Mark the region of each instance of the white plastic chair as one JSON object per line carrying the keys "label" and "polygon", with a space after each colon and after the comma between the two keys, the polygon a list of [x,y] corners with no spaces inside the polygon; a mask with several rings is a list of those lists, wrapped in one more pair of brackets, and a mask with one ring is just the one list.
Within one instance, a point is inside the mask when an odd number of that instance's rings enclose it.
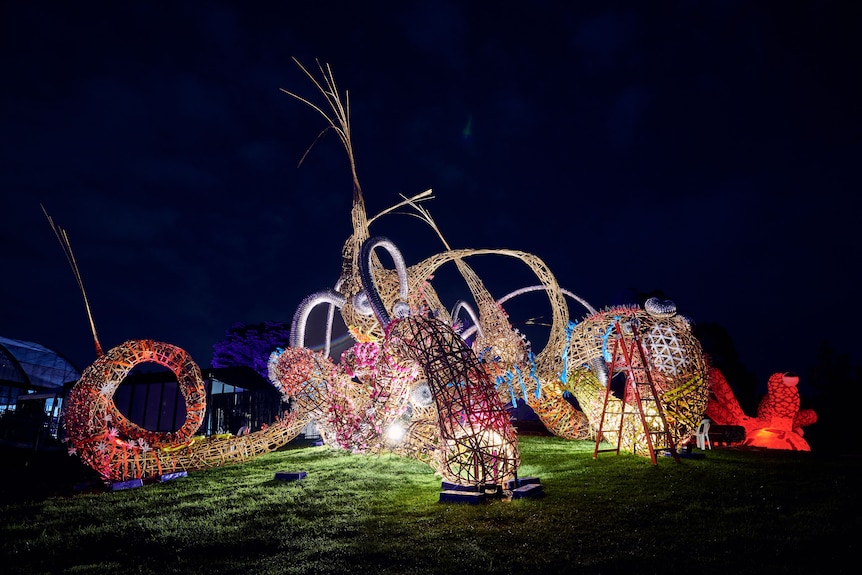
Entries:
{"label": "white plastic chair", "polygon": [[711,420],[705,417],[701,422],[695,434],[697,446],[700,450],[711,449],[711,443],[708,435]]}

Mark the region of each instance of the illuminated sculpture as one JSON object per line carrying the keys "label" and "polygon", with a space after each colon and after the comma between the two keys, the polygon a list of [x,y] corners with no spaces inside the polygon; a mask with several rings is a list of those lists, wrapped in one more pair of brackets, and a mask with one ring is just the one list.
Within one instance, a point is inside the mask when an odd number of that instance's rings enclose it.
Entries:
{"label": "illuminated sculpture", "polygon": [[[602,405],[604,387],[610,384],[615,371],[626,369],[623,365],[610,366],[613,337],[619,337],[629,346],[635,327],[642,342],[657,395],[675,445],[683,443],[693,434],[701,420],[708,400],[706,369],[699,342],[693,334],[688,319],[676,313],[674,302],[650,298],[643,307],[615,307],[590,315],[574,327],[567,351],[568,363],[574,366],[589,366],[592,378],[576,367],[570,377],[571,391],[591,421],[598,422]],[[628,451],[644,453],[643,445],[645,430],[634,419],[626,420],[621,446]],[[629,389],[626,385],[624,395],[614,401],[633,402]],[[620,335],[615,330],[616,323],[621,326]],[[597,386],[593,378],[598,380],[601,385]]]}
{"label": "illuminated sculpture", "polygon": [[810,447],[803,437],[803,428],[816,422],[818,417],[813,409],[800,409],[800,398],[798,388],[799,376],[791,372],[778,372],[771,375],[767,383],[767,392],[758,405],[756,417],[747,416],[741,408],[723,374],[715,366],[709,369],[709,381],[711,396],[704,414],[717,425],[734,425],[744,427],[746,435],[742,445],[789,450],[810,451]]}
{"label": "illuminated sculpture", "polygon": [[[181,470],[187,471],[246,461],[286,443],[298,434],[304,424],[288,414],[267,428],[241,437],[217,436],[206,438],[192,436],[200,426],[205,410],[205,392],[200,370],[184,350],[169,344],[148,340],[130,340],[102,355],[82,373],[81,378],[70,392],[64,411],[65,425],[71,453],[75,453],[105,480],[122,481],[135,478],[148,479]],[[127,419],[116,407],[113,401],[114,392],[134,367],[143,363],[154,363],[169,368],[176,376],[185,401],[186,421],[177,431],[162,433],[146,430]]]}
{"label": "illuminated sculpture", "polygon": [[[321,354],[294,348],[273,355],[271,378],[288,395],[294,393],[300,408],[314,418],[324,438],[331,438],[342,448],[361,451],[387,448],[384,436],[406,414],[404,448],[391,447],[394,451],[410,454],[421,454],[449,482],[470,485],[492,483],[498,485],[515,478],[519,459],[514,428],[489,376],[474,353],[448,324],[429,315],[426,306],[413,310],[407,302],[406,272],[399,250],[386,238],[370,238],[361,245],[359,263],[363,298],[384,334],[383,343],[359,342],[343,356],[342,364],[334,366]],[[397,264],[400,298],[391,307],[397,317],[392,319],[388,307],[381,298],[372,269],[376,247],[385,247]],[[412,409],[426,407],[428,393],[435,404],[435,410]],[[327,402],[308,403],[309,397],[328,398]],[[351,385],[348,375],[357,376],[358,384]],[[429,425],[432,416],[436,430]]]}
{"label": "illuminated sculpture", "polygon": [[[88,300],[66,230],[55,224],[43,207],[43,211],[56,236],[73,271],[87,311],[97,356],[96,361],[85,369],[66,399],[62,414],[69,453],[77,455],[106,481],[124,481],[132,479],[152,479],[178,471],[188,471],[247,461],[282,446],[297,436],[306,423],[287,413],[265,428],[242,436],[218,435],[206,438],[193,435],[199,428],[205,412],[205,389],[199,367],[184,350],[170,344],[149,340],[129,340],[105,353],[99,341]],[[113,397],[118,387],[136,366],[148,363],[160,365],[174,372],[185,403],[186,420],[177,431],[163,433],[150,431],[132,422],[116,408]]]}
{"label": "illuminated sculpture", "polygon": [[[357,339],[379,342],[385,338],[385,323],[378,321],[370,300],[374,296],[380,309],[395,311],[395,315],[432,315],[453,330],[460,324],[459,311],[466,311],[474,325],[461,333],[496,386],[501,401],[505,403],[521,395],[552,433],[570,439],[584,439],[594,434],[595,418],[582,413],[563,397],[568,390],[595,416],[599,386],[608,383],[603,359],[602,336],[606,347],[608,322],[620,315],[639,319],[644,324],[651,358],[661,380],[661,401],[666,402],[674,438],[679,442],[686,440],[698,425],[706,399],[705,369],[700,348],[685,319],[675,315],[675,308],[668,302],[657,302],[654,310],[611,310],[599,313],[586,302],[559,287],[553,275],[539,258],[524,252],[501,249],[451,249],[419,201],[427,199],[429,192],[405,200],[385,213],[408,204],[436,231],[446,250],[408,268],[398,252],[383,240],[395,264],[395,270],[386,269],[368,246],[370,220],[366,214],[351,147],[348,110],[343,106],[330,69],[321,67],[322,84],[299,65],[326,98],[333,115],[292,92],[285,92],[310,106],[326,119],[328,127],[338,134],[350,162],[353,179],[353,234],[344,245],[342,271],[334,287],[311,295],[297,308],[293,323],[291,347],[302,347],[306,322],[312,308],[322,304],[329,305],[329,329],[324,353],[328,353],[332,316],[337,308],[346,324]],[[502,304],[517,294],[539,290],[545,291],[550,303],[552,321],[547,345],[536,355],[520,333],[511,326]],[[526,264],[541,284],[524,288],[496,301],[465,259],[483,254],[515,258]],[[475,306],[459,301],[450,314],[442,305],[429,281],[438,269],[449,261],[455,263],[474,300]],[[571,297],[585,306],[592,315],[572,331],[565,296]],[[408,432],[403,449],[425,453],[430,447],[417,445],[417,441],[435,443],[428,425],[413,427],[422,430],[415,442]],[[635,446],[637,429],[628,443]],[[604,320],[603,326],[589,327]],[[361,255],[365,245],[367,259]],[[367,288],[373,282],[373,294]]]}
{"label": "illuminated sculpture", "polygon": [[[652,302],[645,308],[612,308],[600,312],[561,286],[541,259],[529,253],[504,249],[451,249],[420,202],[430,198],[430,189],[368,219],[355,167],[347,108],[343,105],[330,69],[321,67],[322,83],[300,65],[327,101],[333,115],[305,99],[286,92],[321,113],[346,150],[353,179],[352,234],[344,244],[340,276],[334,286],[306,297],[294,313],[289,347],[271,355],[268,368],[271,381],[294,408],[266,429],[238,437],[193,438],[204,409],[199,369],[181,349],[159,342],[132,340],[103,354],[96,338],[98,360],[83,373],[67,404],[67,427],[72,450],[107,479],[145,478],[179,469],[190,470],[243,461],[276,448],[293,439],[310,420],[316,421],[326,444],[358,452],[391,451],[426,461],[447,480],[462,484],[502,483],[516,477],[519,460],[517,438],[503,405],[520,395],[552,433],[570,440],[595,437],[600,399],[619,366],[608,364],[608,339],[612,326],[637,324],[644,338],[674,441],[687,440],[702,416],[706,384],[701,350],[689,327],[670,302]],[[141,362],[155,362],[175,371],[186,402],[187,420],[180,430],[167,434],[152,433],[130,422],[113,406],[113,393],[132,368]],[[386,238],[372,237],[368,227],[377,217],[408,205],[436,232],[446,250],[408,267],[396,247]],[[545,347],[537,353],[510,323],[503,304],[511,298],[532,291],[544,291],[550,307],[551,323]],[[495,300],[466,259],[487,255],[518,259],[537,277],[537,283]],[[473,299],[473,305],[459,300],[449,313],[430,283],[438,268],[454,262]],[[310,310],[321,304],[329,306],[327,337],[323,354],[303,347]],[[333,316],[336,308],[356,341],[335,364],[329,357]],[[583,305],[589,314],[579,325],[570,321],[566,297]],[[644,430],[625,428],[623,446],[636,452]],[[388,269],[375,252],[385,248],[395,267]],[[582,412],[565,398],[566,391],[576,396]],[[67,253],[86,301],[77,270],[68,248]],[[463,328],[462,312],[473,325]]]}

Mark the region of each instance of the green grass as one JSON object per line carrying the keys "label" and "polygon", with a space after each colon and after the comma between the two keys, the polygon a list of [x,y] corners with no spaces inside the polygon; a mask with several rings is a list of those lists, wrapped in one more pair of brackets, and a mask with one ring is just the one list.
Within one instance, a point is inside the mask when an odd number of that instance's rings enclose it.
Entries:
{"label": "green grass", "polygon": [[[8,484],[0,504],[0,570],[6,573],[306,574],[372,574],[645,573],[773,573],[850,572],[859,546],[856,541],[861,527],[858,487],[862,463],[858,457],[821,456],[816,453],[714,449],[701,458],[660,458],[656,466],[643,456],[604,454],[592,459],[593,442],[570,442],[554,437],[522,436],[520,477],[539,476],[545,493],[544,497],[509,501],[495,500],[479,505],[439,503],[440,481],[425,464],[389,455],[361,456],[297,443],[243,465],[190,473],[186,478],[124,491],[75,493],[70,486],[80,478],[69,472],[50,488],[41,484],[41,494]],[[307,471],[307,478],[292,483],[274,480],[276,471]]]}

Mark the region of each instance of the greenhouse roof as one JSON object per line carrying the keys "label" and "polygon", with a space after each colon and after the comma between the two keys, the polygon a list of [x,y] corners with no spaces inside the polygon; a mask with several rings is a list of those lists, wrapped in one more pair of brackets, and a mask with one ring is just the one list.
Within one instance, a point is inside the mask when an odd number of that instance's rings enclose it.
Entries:
{"label": "greenhouse roof", "polygon": [[67,383],[77,381],[81,375],[80,370],[58,352],[36,343],[0,337],[0,382],[7,385],[40,391],[48,391],[63,387]]}

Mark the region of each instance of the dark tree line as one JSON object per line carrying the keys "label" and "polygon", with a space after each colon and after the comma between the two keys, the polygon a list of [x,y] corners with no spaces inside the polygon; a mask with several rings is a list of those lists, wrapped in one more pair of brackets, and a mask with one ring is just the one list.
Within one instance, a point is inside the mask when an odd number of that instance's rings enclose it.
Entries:
{"label": "dark tree line", "polygon": [[818,420],[806,433],[806,437],[814,450],[847,454],[859,454],[862,450],[859,442],[854,441],[859,396],[862,391],[862,366],[852,364],[848,354],[836,352],[829,341],[823,341],[818,350],[816,365],[807,372],[807,379],[812,391],[809,406],[817,412]]}

